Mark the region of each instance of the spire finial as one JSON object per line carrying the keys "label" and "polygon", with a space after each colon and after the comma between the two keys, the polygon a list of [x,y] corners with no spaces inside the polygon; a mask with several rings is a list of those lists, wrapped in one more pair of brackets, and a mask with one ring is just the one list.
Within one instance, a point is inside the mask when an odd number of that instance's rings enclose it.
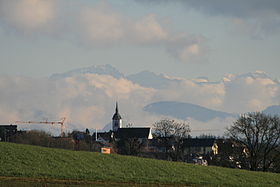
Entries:
{"label": "spire finial", "polygon": [[116,102],[116,109],[115,110],[117,114],[118,112],[118,102]]}

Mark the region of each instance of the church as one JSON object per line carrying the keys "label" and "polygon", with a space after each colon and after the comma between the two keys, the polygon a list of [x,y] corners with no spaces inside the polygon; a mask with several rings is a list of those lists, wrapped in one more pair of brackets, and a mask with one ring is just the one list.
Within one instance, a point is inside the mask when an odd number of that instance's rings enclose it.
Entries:
{"label": "church", "polygon": [[93,139],[96,141],[106,143],[110,142],[113,138],[115,140],[126,139],[130,139],[135,138],[141,140],[141,141],[150,139],[154,138],[152,137],[151,128],[149,127],[133,127],[125,128],[123,127],[122,118],[119,112],[118,104],[116,101],[115,112],[112,118],[112,127],[110,131],[108,132],[98,132],[93,133]]}
{"label": "church", "polygon": [[114,134],[114,138],[118,139],[127,138],[147,139],[152,139],[151,128],[149,127],[136,127],[124,128],[122,125],[122,118],[120,114],[119,115],[118,103],[116,103],[115,113],[114,114],[112,118],[112,130]]}

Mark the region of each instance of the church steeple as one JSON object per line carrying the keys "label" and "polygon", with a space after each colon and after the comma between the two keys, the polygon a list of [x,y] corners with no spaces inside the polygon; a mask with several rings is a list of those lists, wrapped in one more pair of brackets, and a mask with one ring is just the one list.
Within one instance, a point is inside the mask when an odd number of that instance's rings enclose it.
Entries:
{"label": "church steeple", "polygon": [[117,131],[119,129],[117,128],[122,128],[122,119],[118,111],[118,103],[116,102],[115,114],[113,115],[112,120],[112,129],[113,131]]}
{"label": "church steeple", "polygon": [[118,102],[116,102],[116,106],[115,113],[118,113]]}

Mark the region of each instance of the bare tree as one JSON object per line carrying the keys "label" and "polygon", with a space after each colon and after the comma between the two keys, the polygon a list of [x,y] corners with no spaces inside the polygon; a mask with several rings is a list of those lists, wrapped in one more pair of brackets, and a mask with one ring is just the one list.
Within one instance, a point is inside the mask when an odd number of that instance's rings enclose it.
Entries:
{"label": "bare tree", "polygon": [[153,124],[153,130],[154,128],[153,136],[162,140],[165,147],[166,151],[174,160],[178,161],[182,155],[183,149],[183,139],[189,137],[190,129],[188,124],[186,123],[182,123],[174,121],[176,120],[167,119],[163,119]]}
{"label": "bare tree", "polygon": [[280,118],[277,116],[271,116],[258,112],[254,113],[250,113],[242,115],[237,120],[231,127],[227,129],[227,133],[230,138],[239,143],[246,148],[248,161],[250,170],[257,170],[261,167],[264,172],[268,170],[275,160],[275,156],[279,155],[274,153],[279,149],[280,139]]}
{"label": "bare tree", "polygon": [[120,154],[129,155],[133,155],[135,156],[139,155],[146,145],[146,141],[142,141],[137,138],[123,138],[116,142],[115,143],[115,148],[116,148],[118,153]]}
{"label": "bare tree", "polygon": [[153,134],[156,137],[175,137],[184,138],[189,136],[190,130],[189,125],[186,123],[180,123],[170,119],[163,119],[159,121],[154,123],[153,126],[154,131]]}

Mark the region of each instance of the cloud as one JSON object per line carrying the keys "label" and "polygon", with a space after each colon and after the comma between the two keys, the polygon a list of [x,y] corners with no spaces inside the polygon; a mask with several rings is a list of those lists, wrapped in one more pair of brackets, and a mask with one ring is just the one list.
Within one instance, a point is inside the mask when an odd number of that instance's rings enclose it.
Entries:
{"label": "cloud", "polygon": [[117,79],[107,75],[85,74],[83,75],[78,75],[57,80],[19,77],[0,77],[0,86],[1,92],[0,101],[0,123],[5,124],[9,124],[19,120],[27,121],[32,120],[40,121],[43,120],[57,120],[63,117],[67,117],[67,129],[101,128],[110,121],[114,111],[114,103],[118,100],[123,112],[128,116],[134,116],[129,118],[137,123],[143,115],[137,117],[135,114],[141,114],[142,107],[150,102],[151,97],[155,91],[151,88],[145,88],[131,82],[122,78]]}
{"label": "cloud", "polygon": [[0,20],[11,27],[19,31],[26,33],[33,31],[39,31],[37,30],[47,29],[50,23],[55,17],[55,1],[53,0],[43,1],[45,0],[19,0],[15,1],[5,0],[0,0],[0,16],[1,16]]}
{"label": "cloud", "polygon": [[177,83],[175,82],[162,90],[159,90],[159,92],[156,96],[156,99],[160,101],[161,100],[165,100],[178,101],[191,103],[196,104],[210,108],[215,109],[219,109],[222,105],[223,107],[224,97],[225,93],[224,84],[220,83],[214,84],[199,84],[192,80],[183,80]]}
{"label": "cloud", "polygon": [[196,62],[204,54],[203,37],[184,33],[180,33],[174,32],[168,28],[164,19],[157,16],[156,14],[150,13],[139,18],[131,18],[126,15],[116,11],[105,1],[100,1],[95,4],[89,4],[83,3],[79,6],[74,7],[69,7],[66,1],[58,0],[60,1],[51,0],[47,1],[41,0],[20,0],[16,1],[4,0],[0,0],[0,25],[9,32],[12,30],[16,31],[16,34],[22,35],[34,36],[38,38],[45,36],[57,39],[68,40],[78,45],[97,48],[118,47],[121,45],[132,46],[141,46],[143,45],[161,48],[166,51],[169,56],[174,57],[179,61],[186,62]]}
{"label": "cloud", "polygon": [[183,62],[197,62],[204,61],[205,63],[205,55],[201,54],[205,54],[207,50],[205,46],[201,45],[205,40],[206,39],[202,36],[198,36],[182,34],[174,38],[170,38],[168,41],[166,45],[166,50],[174,57],[178,59]]}
{"label": "cloud", "polygon": [[[225,89],[226,93],[225,97],[224,106],[230,112],[235,112],[260,111],[264,109],[265,107],[276,104],[279,104],[279,97],[276,96],[279,94],[279,85],[275,81],[268,77],[259,77],[264,74],[256,72],[252,75],[240,76],[234,76],[230,82],[225,82]],[[255,77],[254,75],[260,75]]]}
{"label": "cloud", "polygon": [[107,4],[102,3],[95,6],[97,7],[91,8],[85,8],[81,10],[80,17],[80,22],[82,29],[85,33],[88,38],[90,41],[105,42],[113,42],[113,41],[122,39],[124,37],[124,33],[123,22],[121,16],[111,11]]}
{"label": "cloud", "polygon": [[[179,3],[187,8],[192,8],[209,15],[221,15],[233,17],[246,17],[259,15],[276,14],[280,14],[280,2],[277,0],[265,0],[267,1],[259,0],[237,0],[233,1],[215,0],[208,1],[202,0],[179,0],[175,3]],[[155,5],[159,4],[160,5],[170,3],[174,4],[175,2],[171,0],[136,0],[136,2],[142,3],[146,3]]]}
{"label": "cloud", "polygon": [[202,79],[195,79],[191,80],[183,79],[179,81],[171,81],[162,88],[158,89],[157,93],[154,97],[154,101],[178,101],[196,104],[213,109],[219,110],[232,113],[239,113],[255,111],[260,111],[271,105],[279,104],[280,98],[279,99],[280,90],[279,83],[266,75],[266,73],[259,71],[257,71],[252,73],[236,75],[227,75],[217,82],[211,82],[204,78]]}
{"label": "cloud", "polygon": [[170,32],[163,28],[156,15],[154,14],[149,14],[140,19],[136,19],[126,18],[122,15],[116,12],[107,2],[101,1],[92,8],[86,7],[80,9],[80,17],[79,21],[81,27],[86,40],[89,40],[94,43],[97,42],[104,42],[108,44],[113,43],[116,41],[121,43],[123,42],[133,44],[147,44],[161,42],[169,39]]}
{"label": "cloud", "polygon": [[132,41],[135,41],[140,43],[153,42],[168,40],[169,34],[167,30],[165,30],[159,22],[156,15],[152,14],[146,16],[140,20],[136,21],[130,21],[131,26],[128,26],[128,33],[126,33],[130,35]]}
{"label": "cloud", "polygon": [[[75,73],[66,77],[61,77],[56,79],[0,76],[0,124],[10,124],[17,120],[58,120],[62,117],[67,117],[66,130],[78,129],[83,130],[87,128],[93,129],[97,128],[101,129],[110,122],[114,112],[115,102],[119,101],[120,112],[125,124],[131,123],[135,126],[150,126],[156,121],[164,117],[151,114],[142,110],[143,107],[151,103],[159,101],[173,101],[186,102],[200,105],[206,107],[227,112],[240,113],[256,111],[260,111],[271,105],[280,104],[280,84],[269,77],[264,72],[256,71],[258,72],[236,75],[228,75],[218,82],[209,82],[206,78],[189,80],[185,79],[167,80],[168,76],[159,76],[169,83],[159,88],[147,88],[131,81],[123,77],[115,78],[109,75],[105,75],[90,73]],[[222,129],[231,123],[232,119],[221,120],[216,119],[206,123],[189,119],[192,129]],[[59,134],[59,127],[53,127],[43,126],[45,130]],[[19,126],[25,128],[43,128],[37,125],[31,126]]]}
{"label": "cloud", "polygon": [[192,62],[195,60],[199,60],[204,50],[204,46],[202,44],[206,38],[185,33],[174,33],[164,27],[157,15],[153,14],[149,14],[139,19],[126,18],[122,15],[116,12],[105,2],[101,2],[93,8],[87,8],[81,9],[80,23],[82,30],[81,34],[87,44],[94,45],[112,45],[116,44],[137,45],[145,45],[156,46],[164,48],[169,55],[176,58],[178,60],[184,62]]}
{"label": "cloud", "polygon": [[[280,29],[280,0],[237,0],[233,1],[215,0],[206,1],[204,0],[177,0],[176,3],[186,8],[186,10],[194,10],[203,14],[208,17],[208,16],[217,17],[222,17],[228,19],[228,23],[230,26],[231,31],[230,34],[236,33],[241,34],[245,34],[253,37],[254,38],[261,38],[265,36],[269,36],[271,34],[278,34]],[[142,0],[136,0],[137,2],[142,3],[146,3],[150,6],[151,5],[158,5],[175,4],[175,2],[170,0],[156,0],[152,1]]]}
{"label": "cloud", "polygon": [[224,136],[224,133],[227,127],[229,127],[229,125],[233,124],[233,123],[236,119],[230,117],[228,118],[222,119],[216,118],[209,121],[205,122],[198,121],[190,118],[188,121],[190,125],[191,131],[191,136],[198,136],[202,134],[204,134],[209,135],[209,134],[217,136]]}
{"label": "cloud", "polygon": [[202,1],[189,0],[185,1],[180,1],[185,5],[203,13],[209,16],[220,16],[228,18],[230,20],[233,32],[236,32],[240,34],[244,34],[252,36],[254,38],[262,38],[271,34],[278,34],[280,29],[280,1],[276,0],[269,0],[265,1],[261,0],[249,0],[227,1],[220,0],[206,1]]}

